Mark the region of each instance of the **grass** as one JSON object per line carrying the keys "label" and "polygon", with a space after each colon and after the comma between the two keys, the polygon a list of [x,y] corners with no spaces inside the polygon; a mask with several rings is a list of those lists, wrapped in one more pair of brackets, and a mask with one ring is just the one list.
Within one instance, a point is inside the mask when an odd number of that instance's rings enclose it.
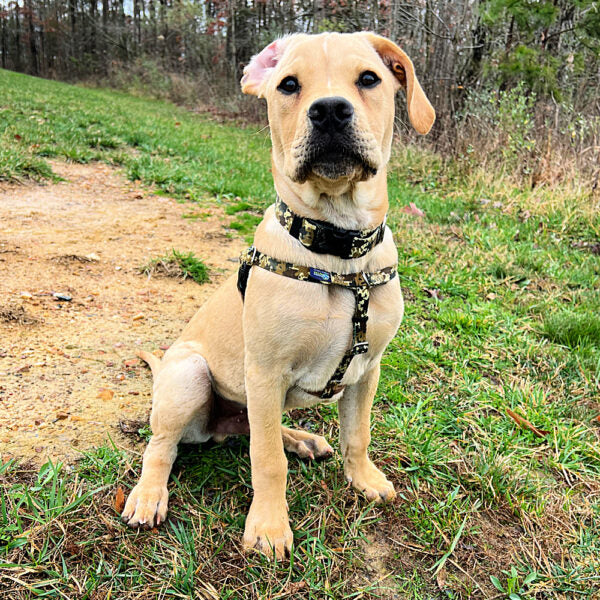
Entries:
{"label": "grass", "polygon": [[[521,189],[471,164],[450,163],[417,149],[397,147],[390,168],[390,223],[398,243],[398,270],[406,301],[406,315],[399,332],[385,354],[373,421],[372,457],[395,483],[400,497],[391,507],[374,507],[363,502],[344,482],[339,454],[325,463],[311,464],[289,457],[288,503],[296,540],[293,561],[278,565],[240,551],[240,540],[251,494],[247,439],[239,437],[224,444],[182,448],[171,478],[170,520],[158,531],[134,532],[121,525],[115,506],[119,486],[127,493],[140,472],[140,456],[110,444],[83,455],[75,466],[45,465],[41,470],[12,461],[2,465],[0,499],[0,588],[7,598],[309,598],[313,599],[388,598],[426,599],[499,598],[600,598],[600,348],[598,325],[600,310],[600,262],[592,250],[600,237],[599,197],[576,187]],[[139,179],[160,192],[191,202],[189,214],[201,218],[202,208],[218,202],[235,218],[241,235],[249,236],[262,209],[273,201],[267,133],[235,124],[219,124],[171,105],[107,91],[84,89],[0,71],[0,178],[52,178],[46,157],[80,161],[101,160],[120,166],[130,179]],[[320,432],[336,444],[337,408],[324,405],[286,415],[286,421]],[[546,433],[541,436],[514,421],[508,409]],[[426,213],[422,219],[401,212],[411,201]]]}
{"label": "grass", "polygon": [[186,253],[172,249],[171,252],[163,256],[152,259],[147,263],[139,268],[140,273],[148,276],[161,275],[165,276],[185,279],[189,277],[200,284],[210,281],[209,272],[208,267],[190,251]]}

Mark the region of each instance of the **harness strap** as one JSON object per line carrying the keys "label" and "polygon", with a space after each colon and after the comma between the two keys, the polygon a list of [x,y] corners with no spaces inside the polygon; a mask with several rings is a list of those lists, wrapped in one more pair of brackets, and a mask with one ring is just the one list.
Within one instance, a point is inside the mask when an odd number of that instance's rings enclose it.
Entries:
{"label": "harness strap", "polygon": [[386,219],[376,228],[369,230],[347,230],[338,228],[327,222],[312,219],[296,215],[278,196],[275,203],[275,214],[280,223],[289,233],[293,237],[297,239],[308,249],[314,252],[324,254],[331,254],[345,259],[362,257],[383,240],[386,224]]}
{"label": "harness strap", "polygon": [[360,272],[348,274],[340,274],[301,265],[280,261],[262,253],[253,247],[249,247],[240,257],[240,267],[238,273],[238,289],[244,299],[249,273],[253,265],[283,276],[302,281],[345,287],[351,290],[355,297],[355,309],[352,319],[352,338],[351,347],[347,350],[335,371],[323,390],[319,392],[309,392],[323,399],[328,399],[343,389],[341,382],[353,357],[358,354],[365,354],[368,350],[368,343],[366,339],[370,288],[387,283],[395,277],[397,272],[396,266],[388,267],[376,272]]}

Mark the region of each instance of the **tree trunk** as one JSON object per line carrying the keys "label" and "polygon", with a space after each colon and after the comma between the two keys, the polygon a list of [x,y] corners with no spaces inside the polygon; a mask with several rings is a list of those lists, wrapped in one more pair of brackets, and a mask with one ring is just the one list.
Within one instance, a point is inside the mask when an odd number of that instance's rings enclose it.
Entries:
{"label": "tree trunk", "polygon": [[6,16],[2,14],[1,21],[2,19],[1,40],[1,65],[2,69],[7,69],[7,53],[6,24]]}
{"label": "tree trunk", "polygon": [[36,43],[36,36],[35,27],[33,22],[34,10],[31,0],[29,0],[27,7],[28,28],[29,38],[30,64],[29,72],[35,75],[39,75],[38,55]]}
{"label": "tree trunk", "polygon": [[15,55],[14,62],[16,71],[21,71],[21,51],[20,44],[21,46],[20,33],[20,21],[19,14],[20,10],[18,0],[15,0],[14,10],[15,22]]}
{"label": "tree trunk", "polygon": [[76,27],[77,23],[76,16],[76,4],[77,0],[68,0],[71,30],[71,54],[73,57],[76,56],[77,49],[76,38]]}

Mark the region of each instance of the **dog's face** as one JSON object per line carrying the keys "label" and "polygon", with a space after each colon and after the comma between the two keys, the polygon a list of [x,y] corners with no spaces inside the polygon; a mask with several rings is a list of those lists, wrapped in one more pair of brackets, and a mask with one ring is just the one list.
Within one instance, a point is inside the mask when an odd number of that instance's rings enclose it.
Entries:
{"label": "dog's face", "polygon": [[241,85],[244,92],[266,98],[273,145],[273,158],[276,168],[295,182],[333,183],[338,181],[353,182],[365,181],[380,171],[389,160],[393,130],[395,93],[402,84],[406,88],[409,117],[419,133],[427,133],[434,122],[435,114],[415,75],[412,63],[403,51],[387,39],[368,33],[348,34],[294,35],[274,42],[257,55],[245,69]]}

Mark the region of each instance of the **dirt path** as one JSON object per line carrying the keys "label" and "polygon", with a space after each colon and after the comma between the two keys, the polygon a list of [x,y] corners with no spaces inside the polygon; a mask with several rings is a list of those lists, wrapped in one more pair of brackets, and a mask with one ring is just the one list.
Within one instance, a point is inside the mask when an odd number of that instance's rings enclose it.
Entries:
{"label": "dirt path", "polygon": [[[102,164],[82,165],[54,163],[53,168],[67,181],[44,185],[0,185],[0,458],[25,457],[40,462],[48,458],[71,461],[83,450],[102,444],[110,437],[119,445],[130,446],[134,443],[122,433],[119,421],[147,419],[151,402],[151,380],[149,371],[134,355],[138,347],[159,353],[174,341],[197,308],[236,266],[234,261],[245,244],[240,240],[226,237],[223,226],[227,219],[220,210],[208,210],[162,197],[125,180],[117,170]],[[140,276],[136,269],[150,259],[173,249],[194,251],[210,268],[211,283],[201,286],[190,280]],[[53,293],[68,294],[72,301],[57,301]],[[198,221],[181,217],[190,212],[202,215]]]}

